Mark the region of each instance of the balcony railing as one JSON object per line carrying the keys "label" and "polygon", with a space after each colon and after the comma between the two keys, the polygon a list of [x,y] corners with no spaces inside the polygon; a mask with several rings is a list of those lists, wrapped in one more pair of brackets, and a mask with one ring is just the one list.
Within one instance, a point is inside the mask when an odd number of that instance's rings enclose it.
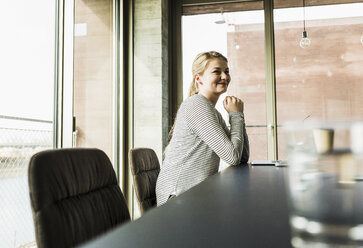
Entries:
{"label": "balcony railing", "polygon": [[52,148],[53,144],[53,124],[51,121],[5,116],[0,115],[0,211],[0,246],[5,248],[36,247],[33,223],[31,212],[28,185],[27,172],[29,160],[33,154],[43,150]]}

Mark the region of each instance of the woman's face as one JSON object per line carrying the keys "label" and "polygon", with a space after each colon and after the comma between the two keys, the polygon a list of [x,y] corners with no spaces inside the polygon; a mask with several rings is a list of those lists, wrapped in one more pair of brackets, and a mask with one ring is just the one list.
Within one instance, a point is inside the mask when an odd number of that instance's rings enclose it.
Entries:
{"label": "woman's face", "polygon": [[203,74],[198,74],[194,76],[199,85],[199,92],[203,94],[212,95],[220,95],[226,92],[231,79],[229,73],[229,69],[226,61],[215,58],[217,59],[212,59],[208,62]]}

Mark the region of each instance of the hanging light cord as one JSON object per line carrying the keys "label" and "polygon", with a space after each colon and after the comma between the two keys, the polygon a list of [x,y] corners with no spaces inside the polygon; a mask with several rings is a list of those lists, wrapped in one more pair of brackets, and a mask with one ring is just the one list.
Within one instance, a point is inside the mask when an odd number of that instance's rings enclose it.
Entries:
{"label": "hanging light cord", "polygon": [[303,0],[303,19],[304,17],[303,22],[304,30],[305,32],[305,0]]}

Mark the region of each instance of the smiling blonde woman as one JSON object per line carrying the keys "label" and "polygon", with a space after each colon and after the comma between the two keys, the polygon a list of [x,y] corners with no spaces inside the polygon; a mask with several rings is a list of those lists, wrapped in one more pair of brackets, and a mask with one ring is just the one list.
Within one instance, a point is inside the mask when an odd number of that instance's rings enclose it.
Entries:
{"label": "smiling blonde woman", "polygon": [[221,159],[231,165],[235,165],[248,162],[249,157],[249,143],[245,128],[244,113],[243,115],[244,104],[241,100],[233,96],[227,96],[223,102],[224,107],[229,114],[230,126],[230,131],[227,127],[220,113],[216,110],[215,106],[221,94],[226,92],[231,80],[229,73],[228,62],[226,57],[219,53],[214,51],[198,54],[192,65],[193,80],[190,87],[189,97],[180,105],[172,131],[173,133],[169,144],[165,152],[165,158],[156,184],[157,206],[162,205],[170,198],[177,196],[201,182],[210,176],[218,172],[219,163]]}

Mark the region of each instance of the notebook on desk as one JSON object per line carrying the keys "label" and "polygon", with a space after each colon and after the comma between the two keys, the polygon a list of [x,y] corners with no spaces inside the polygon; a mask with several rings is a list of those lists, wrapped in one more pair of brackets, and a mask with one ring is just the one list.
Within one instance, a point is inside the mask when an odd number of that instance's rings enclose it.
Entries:
{"label": "notebook on desk", "polygon": [[249,161],[249,163],[251,166],[270,166],[283,167],[288,165],[286,160],[253,160]]}

